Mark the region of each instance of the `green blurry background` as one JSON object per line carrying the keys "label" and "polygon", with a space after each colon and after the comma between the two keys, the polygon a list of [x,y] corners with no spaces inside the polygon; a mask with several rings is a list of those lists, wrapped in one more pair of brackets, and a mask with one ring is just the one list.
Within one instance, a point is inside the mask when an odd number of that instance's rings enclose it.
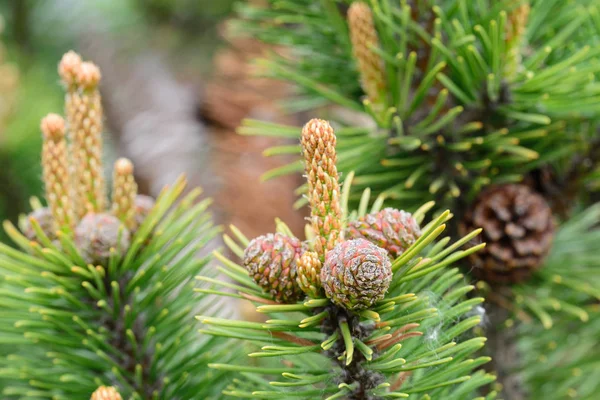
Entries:
{"label": "green blurry background", "polygon": [[[231,11],[233,0],[57,0],[50,1],[33,0],[0,0],[0,14],[3,28],[0,37],[3,49],[0,53],[0,63],[12,71],[18,71],[18,81],[15,92],[4,90],[0,93],[0,101],[8,111],[0,114],[3,120],[0,124],[0,220],[8,219],[15,221],[20,213],[27,212],[30,196],[40,196],[42,191],[39,159],[41,144],[39,121],[48,112],[62,110],[62,96],[56,72],[57,61],[66,50],[81,47],[82,39],[92,43],[99,39],[114,43],[127,38],[132,58],[139,49],[150,49],[163,57],[174,59],[180,74],[195,75],[197,79],[209,71],[212,57],[221,44],[218,33],[218,25]],[[93,59],[93,45],[88,45],[85,56]],[[0,228],[0,241],[5,241],[4,233]]]}

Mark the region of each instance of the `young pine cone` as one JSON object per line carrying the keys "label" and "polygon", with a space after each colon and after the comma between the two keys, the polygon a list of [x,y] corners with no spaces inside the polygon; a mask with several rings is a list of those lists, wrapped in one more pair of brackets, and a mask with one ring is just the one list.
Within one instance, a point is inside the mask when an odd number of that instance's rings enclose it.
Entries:
{"label": "young pine cone", "polygon": [[336,304],[350,310],[359,310],[368,308],[383,298],[388,289],[392,279],[391,263],[385,250],[364,239],[353,239],[341,243],[328,252],[321,273],[321,282],[327,296]]}
{"label": "young pine cone", "polygon": [[106,265],[110,257],[111,249],[114,249],[118,255],[122,255],[128,250],[130,243],[130,233],[128,229],[124,227],[120,220],[112,215],[105,213],[88,213],[81,221],[75,230],[75,242],[85,261],[92,264]]}
{"label": "young pine cone", "polygon": [[155,201],[152,197],[145,195],[140,195],[138,194],[135,198],[134,202],[135,216],[135,227],[132,234],[136,232],[149,214],[155,206]]}
{"label": "young pine cone", "polygon": [[532,191],[528,186],[517,184],[506,184],[492,187],[482,192],[460,226],[461,233],[465,234],[479,227],[483,228],[482,240],[488,244],[484,249],[470,256],[473,266],[473,272],[479,278],[492,283],[506,284],[524,281],[542,264],[544,258],[549,252],[554,234],[552,211],[542,196]]}
{"label": "young pine cone", "polygon": [[276,233],[257,237],[251,241],[244,253],[243,264],[255,282],[271,295],[278,303],[294,303],[304,297],[304,293],[297,284],[297,262],[303,250],[302,243],[297,239]]}
{"label": "young pine cone", "polygon": [[346,238],[351,239],[363,238],[376,245],[388,251],[390,257],[393,259],[397,258],[421,236],[421,231],[419,225],[410,213],[403,211],[390,208],[386,208],[376,213],[368,214],[356,220],[349,222],[346,232]]}
{"label": "young pine cone", "polygon": [[52,211],[47,206],[33,211],[28,214],[21,227],[23,235],[32,241],[38,241],[37,235],[31,223],[31,219],[34,219],[39,225],[44,234],[52,241],[57,239],[55,222],[53,218]]}

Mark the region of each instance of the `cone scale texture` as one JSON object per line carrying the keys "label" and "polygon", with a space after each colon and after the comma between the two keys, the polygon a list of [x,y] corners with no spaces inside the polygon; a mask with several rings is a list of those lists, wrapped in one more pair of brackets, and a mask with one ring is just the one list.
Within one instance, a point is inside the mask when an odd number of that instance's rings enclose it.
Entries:
{"label": "cone scale texture", "polygon": [[273,297],[278,303],[294,303],[305,296],[297,282],[297,263],[303,250],[302,243],[297,239],[276,233],[257,237],[250,242],[244,253],[243,263],[249,274],[259,286]]}
{"label": "cone scale texture", "polygon": [[483,228],[482,238],[487,244],[483,250],[474,254],[470,257],[474,267],[472,272],[479,278],[492,283],[503,284],[520,282],[529,278],[534,271],[541,267],[544,258],[550,250],[555,230],[552,212],[545,199],[527,186],[518,184],[506,184],[492,187],[481,193],[460,227],[463,234],[479,227]]}
{"label": "cone scale texture", "polygon": [[75,230],[75,242],[85,261],[92,264],[98,264],[105,265],[111,254],[111,249],[114,249],[119,255],[123,255],[129,247],[130,243],[130,233],[117,218],[112,215],[105,213],[88,213],[81,221]]}
{"label": "cone scale texture", "polygon": [[321,271],[321,281],[327,297],[334,303],[349,310],[356,310],[367,309],[383,298],[388,289],[392,279],[391,263],[385,250],[364,239],[353,239],[338,244],[332,251],[328,252],[325,262]]}
{"label": "cone scale texture", "polygon": [[421,236],[421,231],[418,224],[410,213],[403,211],[390,208],[387,208],[375,213],[368,214],[354,221],[349,222],[346,232],[346,237],[350,239],[362,238],[388,251],[390,258],[394,259],[398,257]]}

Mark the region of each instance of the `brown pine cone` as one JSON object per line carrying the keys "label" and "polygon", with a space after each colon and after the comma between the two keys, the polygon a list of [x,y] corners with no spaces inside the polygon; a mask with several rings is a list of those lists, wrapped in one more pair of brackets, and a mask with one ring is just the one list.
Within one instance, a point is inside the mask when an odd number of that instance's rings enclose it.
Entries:
{"label": "brown pine cone", "polygon": [[490,283],[504,284],[521,282],[529,278],[533,272],[540,267],[551,246],[555,228],[551,209],[543,197],[527,186],[518,184],[506,184],[492,187],[481,193],[461,223],[460,230],[463,235],[477,228],[483,228],[482,240],[488,244],[484,249],[471,255],[470,259],[473,264],[473,272],[477,277]]}

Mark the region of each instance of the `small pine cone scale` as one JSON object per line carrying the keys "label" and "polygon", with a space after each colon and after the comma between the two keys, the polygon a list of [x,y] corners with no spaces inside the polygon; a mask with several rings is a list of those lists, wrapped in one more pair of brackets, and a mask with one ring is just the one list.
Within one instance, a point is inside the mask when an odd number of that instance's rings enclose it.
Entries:
{"label": "small pine cone scale", "polygon": [[297,263],[303,251],[303,245],[297,238],[289,237],[278,233],[257,237],[250,242],[244,253],[243,263],[250,276],[260,286],[274,298],[278,303],[294,303],[304,297],[304,293],[297,283]]}
{"label": "small pine cone scale", "polygon": [[110,257],[111,249],[114,249],[118,255],[122,255],[128,250],[130,243],[130,232],[117,218],[112,215],[105,213],[88,213],[81,221],[75,230],[75,242],[85,261],[94,264],[106,265]]}
{"label": "small pine cone scale", "polygon": [[485,248],[470,256],[474,275],[490,283],[505,284],[522,282],[529,278],[542,264],[545,257],[550,251],[555,230],[552,212],[544,198],[527,186],[518,184],[507,184],[492,187],[481,193],[471,209],[466,215],[460,227],[461,233],[465,234],[479,227],[483,228],[482,240],[487,243]]}
{"label": "small pine cone scale", "polygon": [[372,306],[378,301],[384,298],[392,279],[391,262],[385,250],[364,239],[353,239],[338,244],[334,249],[327,253],[326,259],[321,270],[321,282],[327,296],[333,303],[350,310],[359,310],[366,309]]}
{"label": "small pine cone scale", "polygon": [[353,239],[363,238],[380,247],[387,250],[391,259],[397,258],[421,236],[421,231],[417,222],[410,213],[400,210],[390,208],[386,208],[378,212],[368,214],[356,220],[349,222],[346,231],[346,238]]}
{"label": "small pine cone scale", "polygon": [[113,387],[100,386],[91,396],[90,400],[122,400],[122,398],[118,391]]}
{"label": "small pine cone scale", "polygon": [[320,275],[322,264],[318,255],[317,252],[307,251],[302,254],[297,263],[297,282],[302,291],[312,298],[319,298],[322,291],[322,288],[320,279]]}

